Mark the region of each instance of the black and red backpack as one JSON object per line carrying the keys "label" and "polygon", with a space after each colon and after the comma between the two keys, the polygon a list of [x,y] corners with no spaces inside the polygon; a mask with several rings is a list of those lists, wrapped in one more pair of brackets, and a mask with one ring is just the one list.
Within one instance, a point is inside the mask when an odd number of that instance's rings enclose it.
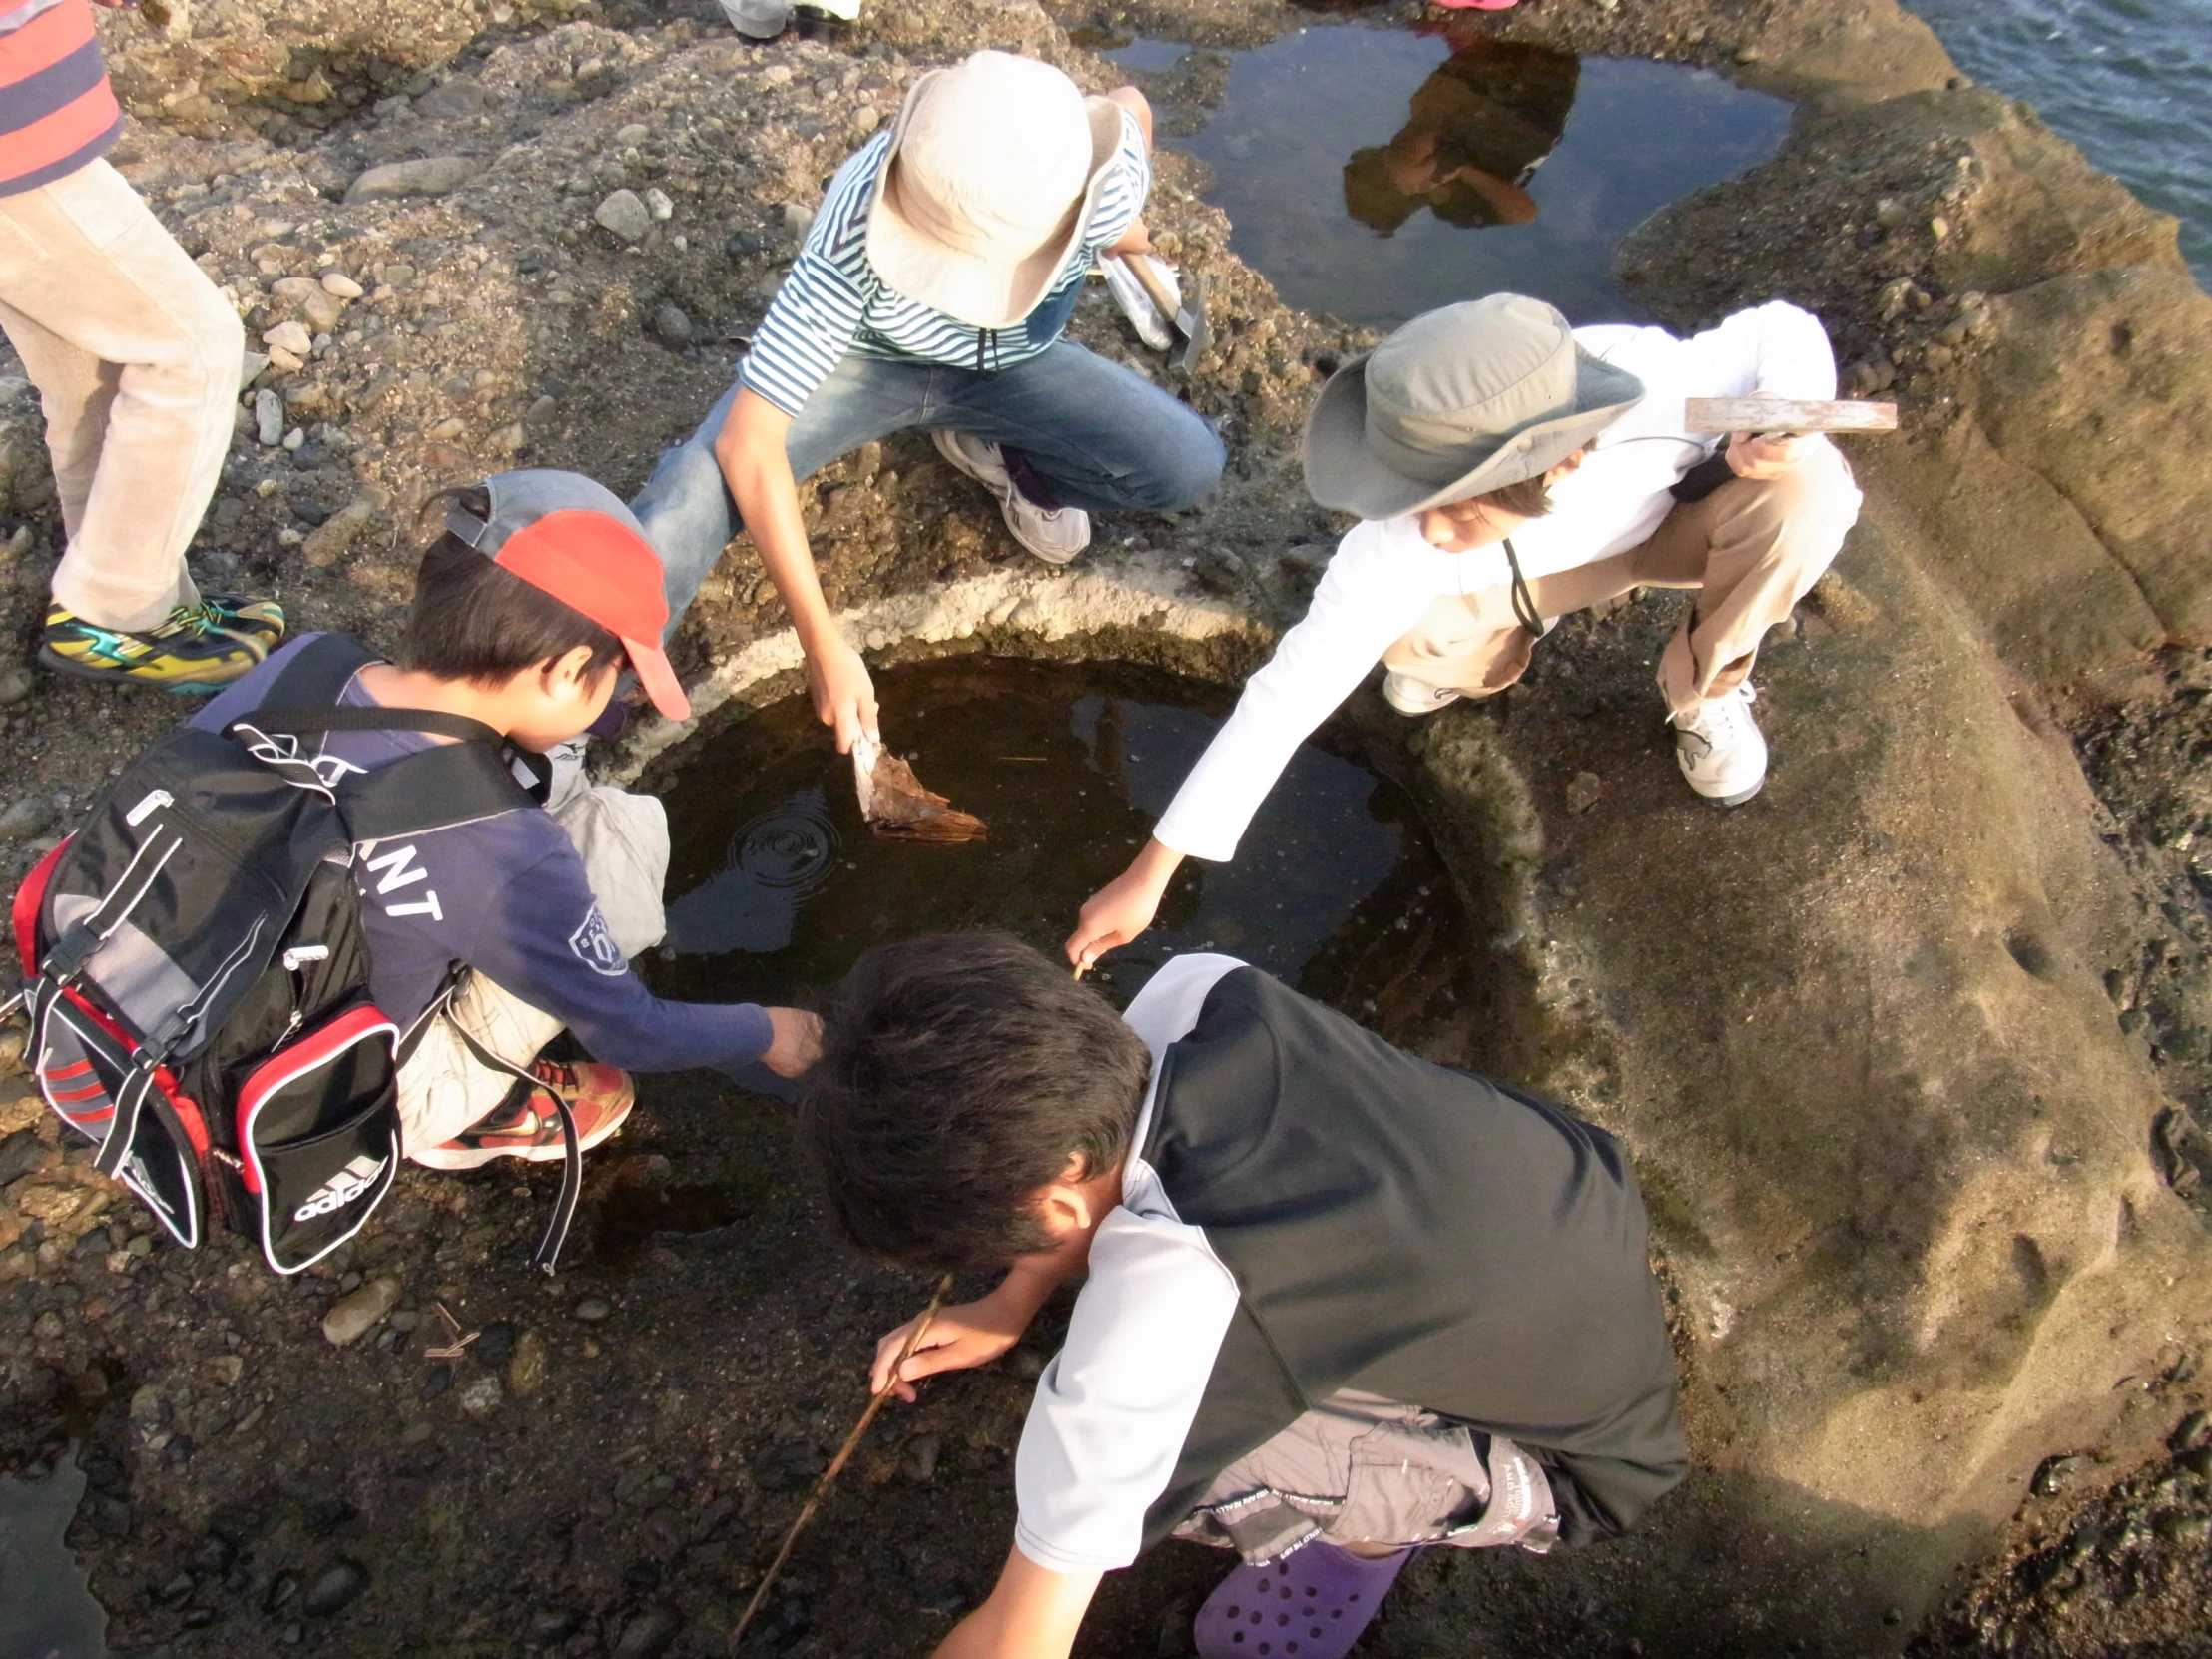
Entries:
{"label": "black and red backpack", "polygon": [[[336,706],[346,683],[373,656],[355,641],[333,633],[308,642],[287,664],[259,708],[220,731],[183,727],[126,767],[80,828],[33,868],[15,895],[12,915],[31,1027],[26,1053],[47,1102],[70,1128],[100,1146],[96,1167],[126,1184],[182,1246],[196,1248],[214,1225],[252,1234],[273,1271],[295,1274],[358,1233],[391,1185],[402,1153],[396,1082],[405,1038],[373,1001],[353,869],[355,843],[430,830],[537,804],[490,727],[443,712]],[[365,772],[299,740],[334,730],[413,730],[457,739]],[[581,1175],[576,1136],[563,1104],[569,1168],[538,1263],[549,1271],[572,1217]]]}

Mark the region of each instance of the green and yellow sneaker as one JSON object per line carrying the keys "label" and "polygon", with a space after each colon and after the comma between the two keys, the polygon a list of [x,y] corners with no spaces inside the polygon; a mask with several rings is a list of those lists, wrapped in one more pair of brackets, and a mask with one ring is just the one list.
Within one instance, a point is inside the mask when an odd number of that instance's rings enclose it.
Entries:
{"label": "green and yellow sneaker", "polygon": [[213,594],[196,606],[179,606],[163,624],[148,630],[126,633],[97,626],[56,605],[49,608],[38,659],[48,667],[84,677],[153,686],[184,694],[209,694],[253,669],[282,639],[285,629],[284,613],[276,601]]}

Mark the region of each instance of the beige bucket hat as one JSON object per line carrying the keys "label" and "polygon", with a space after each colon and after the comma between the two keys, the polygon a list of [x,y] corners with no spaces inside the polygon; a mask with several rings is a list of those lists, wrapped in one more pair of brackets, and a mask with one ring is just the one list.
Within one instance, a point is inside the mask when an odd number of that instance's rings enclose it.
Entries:
{"label": "beige bucket hat", "polygon": [[1523,295],[1500,293],[1430,311],[1408,322],[1372,351],[1349,361],[1329,380],[1304,430],[1303,459],[1308,491],[1319,504],[1373,519],[1388,518],[1485,493],[1544,473],[1642,400],[1645,387],[1635,375],[1605,363],[1576,345],[1566,318],[1551,305]]}
{"label": "beige bucket hat", "polygon": [[978,328],[1009,328],[1033,310],[1065,264],[1096,205],[1106,169],[1122,144],[1121,107],[1104,98],[1086,98],[1064,73],[1041,62],[987,49],[950,68],[917,76],[900,111],[870,205],[865,242],[866,257],[886,282],[900,293]]}

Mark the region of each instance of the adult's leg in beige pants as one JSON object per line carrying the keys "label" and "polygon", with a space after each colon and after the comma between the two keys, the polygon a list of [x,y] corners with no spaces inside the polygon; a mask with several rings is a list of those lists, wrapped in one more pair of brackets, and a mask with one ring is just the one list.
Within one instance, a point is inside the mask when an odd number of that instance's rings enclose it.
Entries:
{"label": "adult's leg in beige pants", "polygon": [[[466,973],[446,1007],[430,1019],[398,1077],[403,1147],[410,1152],[448,1141],[496,1109],[517,1080],[513,1072],[483,1065],[463,1038],[462,1031],[488,1051],[526,1070],[562,1027],[562,1022],[479,973]],[[558,769],[550,810],[579,848],[589,882],[618,945],[631,957],[659,941],[665,931],[661,903],[669,852],[665,816],[657,799],[589,785]]]}
{"label": "adult's leg in beige pants", "polygon": [[218,481],[232,436],[245,336],[234,310],[123,178],[104,161],[97,160],[47,187],[0,199],[0,322],[41,394],[68,547],[52,583],[56,602],[101,627],[133,632],[158,626],[176,606],[199,602],[183,558]]}
{"label": "adult's leg in beige pants", "polygon": [[[1698,502],[1678,503],[1646,543],[1601,561],[1538,578],[1528,584],[1535,607],[1544,618],[1572,614],[1643,585],[1700,589],[1689,615],[1662,655],[1658,679],[1670,713],[1685,713],[1732,690],[1748,677],[1765,630],[1782,621],[1831,564],[1858,512],[1861,498],[1842,455],[1826,440],[1811,440],[1805,459],[1782,476],[1769,480],[1732,479]],[[1384,654],[1385,667],[1428,685],[1485,697],[1517,681],[1528,665],[1533,640],[1514,618],[1509,587],[1435,600],[1419,624]]]}

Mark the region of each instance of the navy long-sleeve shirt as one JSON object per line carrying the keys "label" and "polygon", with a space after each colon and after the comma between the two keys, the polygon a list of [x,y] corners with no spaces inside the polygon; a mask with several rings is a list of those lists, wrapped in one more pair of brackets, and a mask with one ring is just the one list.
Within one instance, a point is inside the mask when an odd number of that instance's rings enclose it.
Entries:
{"label": "navy long-sleeve shirt", "polygon": [[[639,980],[610,935],[578,853],[559,824],[543,810],[526,808],[424,833],[363,845],[354,864],[363,926],[371,957],[371,990],[379,1007],[406,1030],[432,1001],[454,963],[466,964],[532,1005],[562,1020],[597,1060],[632,1071],[741,1066],[762,1057],[774,1036],[765,1010],[753,1004],[695,1004],[658,998]],[[191,724],[215,731],[255,709],[293,653],[316,635],[307,634],[290,643],[205,706]],[[320,752],[368,771],[438,741],[411,732],[327,733]],[[346,706],[376,706],[355,679],[339,700]]]}

